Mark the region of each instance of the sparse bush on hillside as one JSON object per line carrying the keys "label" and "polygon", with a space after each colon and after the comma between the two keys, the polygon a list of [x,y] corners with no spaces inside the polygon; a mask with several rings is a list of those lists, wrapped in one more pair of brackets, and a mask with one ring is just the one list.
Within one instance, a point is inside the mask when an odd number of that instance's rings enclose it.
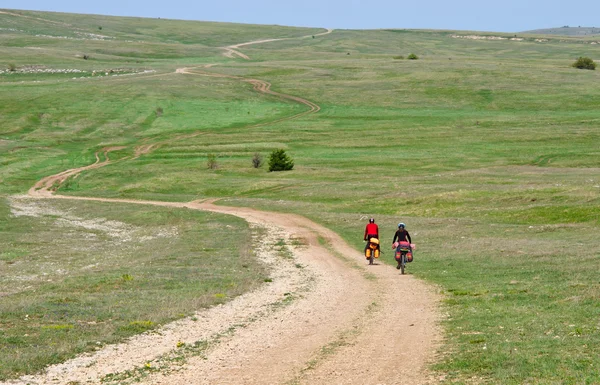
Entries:
{"label": "sparse bush on hillside", "polygon": [[98,29],[101,30],[104,28],[101,26],[99,26]]}
{"label": "sparse bush on hillside", "polygon": [[419,58],[416,54],[412,53],[408,55],[408,59],[411,60],[418,60]]}
{"label": "sparse bush on hillside", "polygon": [[253,156],[252,160],[252,164],[254,168],[259,168],[261,167],[263,163],[263,159],[261,154],[257,153],[256,152]]}
{"label": "sparse bush on hillside", "polygon": [[276,171],[281,171],[292,170],[294,166],[293,160],[287,155],[283,149],[274,150],[270,155],[269,164],[269,172]]}
{"label": "sparse bush on hillside", "polygon": [[155,111],[156,116],[159,117],[163,115],[164,111],[162,107],[157,107]]}
{"label": "sparse bush on hillside", "polygon": [[89,59],[89,55],[85,54],[84,53],[83,58],[84,60],[88,60]]}
{"label": "sparse bush on hillside", "polygon": [[15,72],[16,70],[16,65],[13,63],[9,63],[8,66],[8,70],[11,72]]}
{"label": "sparse bush on hillside", "polygon": [[208,154],[208,156],[207,165],[208,169],[217,169],[218,167],[217,160],[217,156],[214,154]]}
{"label": "sparse bush on hillside", "polygon": [[596,65],[593,60],[587,57],[580,57],[576,60],[577,61],[571,65],[576,68],[581,69],[595,70],[596,66]]}
{"label": "sparse bush on hillside", "polygon": [[71,177],[57,187],[59,190],[64,191],[77,191],[79,188],[79,182],[75,178]]}
{"label": "sparse bush on hillside", "polygon": [[403,60],[404,58],[404,56],[402,55],[396,55],[398,56],[393,56],[393,59],[399,60]]}

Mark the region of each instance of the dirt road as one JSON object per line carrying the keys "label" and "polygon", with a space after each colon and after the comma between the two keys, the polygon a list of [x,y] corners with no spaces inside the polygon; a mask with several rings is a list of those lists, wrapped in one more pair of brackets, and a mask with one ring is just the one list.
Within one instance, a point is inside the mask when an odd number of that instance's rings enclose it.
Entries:
{"label": "dirt road", "polygon": [[[360,252],[351,248],[335,233],[305,218],[296,215],[264,212],[251,209],[217,206],[210,202],[182,203],[39,195],[47,199],[68,199],[164,206],[213,211],[242,217],[252,225],[267,228],[271,240],[285,239],[292,254],[290,260],[273,255],[274,247],[267,245],[257,253],[272,269],[272,282],[225,305],[196,313],[195,317],[168,325],[157,333],[138,336],[120,345],[106,347],[99,351],[50,368],[44,375],[26,377],[12,384],[127,383],[122,381],[112,382],[111,378],[125,378],[147,384],[418,384],[433,383],[426,365],[433,361],[439,335],[436,293],[432,289],[410,275],[401,276],[393,267],[380,264],[369,266]],[[209,347],[199,355],[188,357],[184,366],[174,365],[167,357],[177,356],[180,344],[191,346],[198,341],[205,341]],[[128,377],[127,373],[142,372],[148,366],[162,369]]]}
{"label": "dirt road", "polygon": [[326,29],[326,31],[318,34],[312,35],[303,36],[298,38],[281,38],[265,39],[259,40],[222,47],[225,51],[224,55],[230,58],[240,57],[246,60],[250,60],[250,57],[238,51],[239,48],[245,46],[265,43],[279,41],[297,39],[304,39],[322,36],[332,33],[334,29]]}
{"label": "dirt road", "polygon": [[[66,199],[175,207],[219,212],[244,218],[254,227],[265,228],[270,240],[285,239],[287,255],[284,259],[273,242],[257,249],[258,256],[271,268],[271,282],[265,283],[259,290],[243,295],[224,305],[197,312],[195,316],[166,326],[157,333],[140,335],[118,345],[105,347],[97,352],[51,367],[42,375],[25,377],[9,384],[128,383],[133,380],[146,384],[434,384],[426,365],[434,360],[436,347],[440,340],[438,297],[435,290],[410,275],[401,276],[393,267],[381,264],[369,266],[360,252],[347,245],[337,234],[303,217],[291,214],[263,212],[247,208],[224,207],[209,201],[184,203],[64,196],[53,194],[53,190],[70,176],[95,168],[111,165],[110,152],[122,148],[105,148],[97,154],[95,164],[70,170],[43,179],[28,191],[31,199]],[[319,110],[319,106],[300,97],[273,92],[267,82],[180,68],[181,76],[222,76],[253,84],[256,91],[305,104],[309,109],[305,112],[284,119],[290,119]],[[136,149],[134,157],[142,156],[156,149],[161,143],[145,143]]]}

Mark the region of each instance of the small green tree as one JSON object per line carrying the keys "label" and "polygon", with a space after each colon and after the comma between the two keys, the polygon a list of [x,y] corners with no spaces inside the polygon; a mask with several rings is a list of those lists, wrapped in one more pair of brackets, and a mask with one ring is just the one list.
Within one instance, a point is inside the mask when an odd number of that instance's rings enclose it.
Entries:
{"label": "small green tree", "polygon": [[596,66],[596,65],[593,60],[587,57],[580,57],[576,60],[577,61],[571,65],[576,68],[581,69],[595,70]]}
{"label": "small green tree", "polygon": [[217,169],[218,167],[217,160],[217,156],[214,154],[208,154],[207,167],[209,169]]}
{"label": "small green tree", "polygon": [[269,172],[276,171],[281,171],[292,170],[294,166],[293,160],[287,155],[283,149],[274,150],[270,155],[269,162]]}
{"label": "small green tree", "polygon": [[417,55],[413,53],[409,54],[407,58],[410,60],[417,60],[419,59]]}
{"label": "small green tree", "polygon": [[259,168],[261,167],[263,163],[263,159],[261,154],[259,153],[255,153],[253,156],[252,160],[252,164],[254,168]]}

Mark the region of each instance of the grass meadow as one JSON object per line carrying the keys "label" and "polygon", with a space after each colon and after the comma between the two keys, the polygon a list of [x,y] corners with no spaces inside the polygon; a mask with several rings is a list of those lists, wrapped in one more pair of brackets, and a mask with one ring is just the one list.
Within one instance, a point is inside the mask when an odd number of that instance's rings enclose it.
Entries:
{"label": "grass meadow", "polygon": [[[32,201],[18,197],[44,176],[94,162],[94,153],[108,146],[127,146],[109,155],[116,163],[81,174],[60,186],[60,194],[179,201],[222,197],[222,203],[302,214],[331,228],[360,250],[366,218],[374,215],[390,245],[397,222],[405,222],[418,248],[409,272],[437,286],[442,294],[444,341],[434,368],[443,384],[591,384],[600,383],[600,279],[596,271],[600,260],[600,154],[599,71],[576,70],[570,66],[579,55],[600,59],[600,47],[592,37],[563,37],[506,34],[413,30],[335,31],[328,35],[311,37],[323,30],[28,12],[0,15],[0,81],[0,239],[1,347],[0,380],[40,370],[43,366],[168,321],[236,295],[262,282],[265,274],[247,246],[253,232],[241,220],[212,214],[96,203]],[[306,98],[322,107],[320,112],[285,121],[278,119],[305,111],[307,106],[258,93],[240,79],[204,76],[205,72],[269,81],[274,91]],[[294,171],[277,173],[252,167],[252,155],[283,148],[295,161]],[[252,60],[226,58],[219,47],[264,38],[292,38],[239,48]],[[116,220],[129,238],[123,240],[97,227],[71,223],[102,223]],[[131,160],[136,145],[159,144],[153,152]],[[217,64],[188,75],[175,74],[176,68]],[[218,169],[207,169],[208,155],[216,155]],[[420,60],[398,59],[414,52]],[[383,259],[391,263],[393,253],[384,251]],[[32,72],[33,68],[51,69],[55,72]],[[472,39],[472,35],[505,39]]]}
{"label": "grass meadow", "polygon": [[[257,286],[269,274],[254,260],[247,225],[240,219],[192,211],[133,207],[129,205],[38,201],[16,196],[10,199],[10,213],[6,204],[0,206],[3,218],[0,239],[4,247],[0,254],[3,276],[0,286],[2,303],[0,339],[3,353],[0,358],[2,378],[35,371],[49,364],[61,362],[75,354],[90,351],[173,320],[192,316],[195,310],[221,303]],[[222,248],[222,242],[227,242],[228,248]]]}

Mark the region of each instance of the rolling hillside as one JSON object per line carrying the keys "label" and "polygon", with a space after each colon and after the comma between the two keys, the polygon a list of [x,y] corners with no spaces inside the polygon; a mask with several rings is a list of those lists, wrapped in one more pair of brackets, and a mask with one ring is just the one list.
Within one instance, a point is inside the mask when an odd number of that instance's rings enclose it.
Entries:
{"label": "rolling hillside", "polygon": [[[439,383],[561,384],[600,383],[599,295],[600,157],[599,71],[580,71],[570,66],[578,56],[600,58],[600,41],[577,28],[538,30],[516,35],[463,31],[409,30],[333,30],[0,10],[0,299],[0,381],[38,372],[48,365],[192,315],[195,310],[227,302],[268,282],[267,269],[254,254],[261,231],[232,216],[164,207],[143,209],[127,204],[104,204],[74,200],[40,201],[23,196],[41,179],[75,168],[104,163],[49,186],[57,195],[176,202],[222,199],[216,203],[302,215],[336,232],[357,250],[363,250],[362,234],[367,217],[375,216],[385,242],[390,244],[398,222],[405,222],[419,248],[409,272],[437,288],[444,299],[439,307],[445,337],[436,362],[429,365]],[[295,160],[292,172],[273,172],[251,166],[256,153],[266,159],[276,149],[283,149]],[[568,37],[539,36],[555,30],[569,33]],[[386,245],[383,261],[395,264]],[[117,234],[102,225],[117,222]],[[207,167],[208,158],[216,159],[216,168]]]}
{"label": "rolling hillside", "polygon": [[555,35],[564,36],[584,37],[589,36],[600,36],[600,28],[592,27],[574,27],[562,26],[564,27],[554,28],[538,29],[524,32],[522,33],[533,34]]}

